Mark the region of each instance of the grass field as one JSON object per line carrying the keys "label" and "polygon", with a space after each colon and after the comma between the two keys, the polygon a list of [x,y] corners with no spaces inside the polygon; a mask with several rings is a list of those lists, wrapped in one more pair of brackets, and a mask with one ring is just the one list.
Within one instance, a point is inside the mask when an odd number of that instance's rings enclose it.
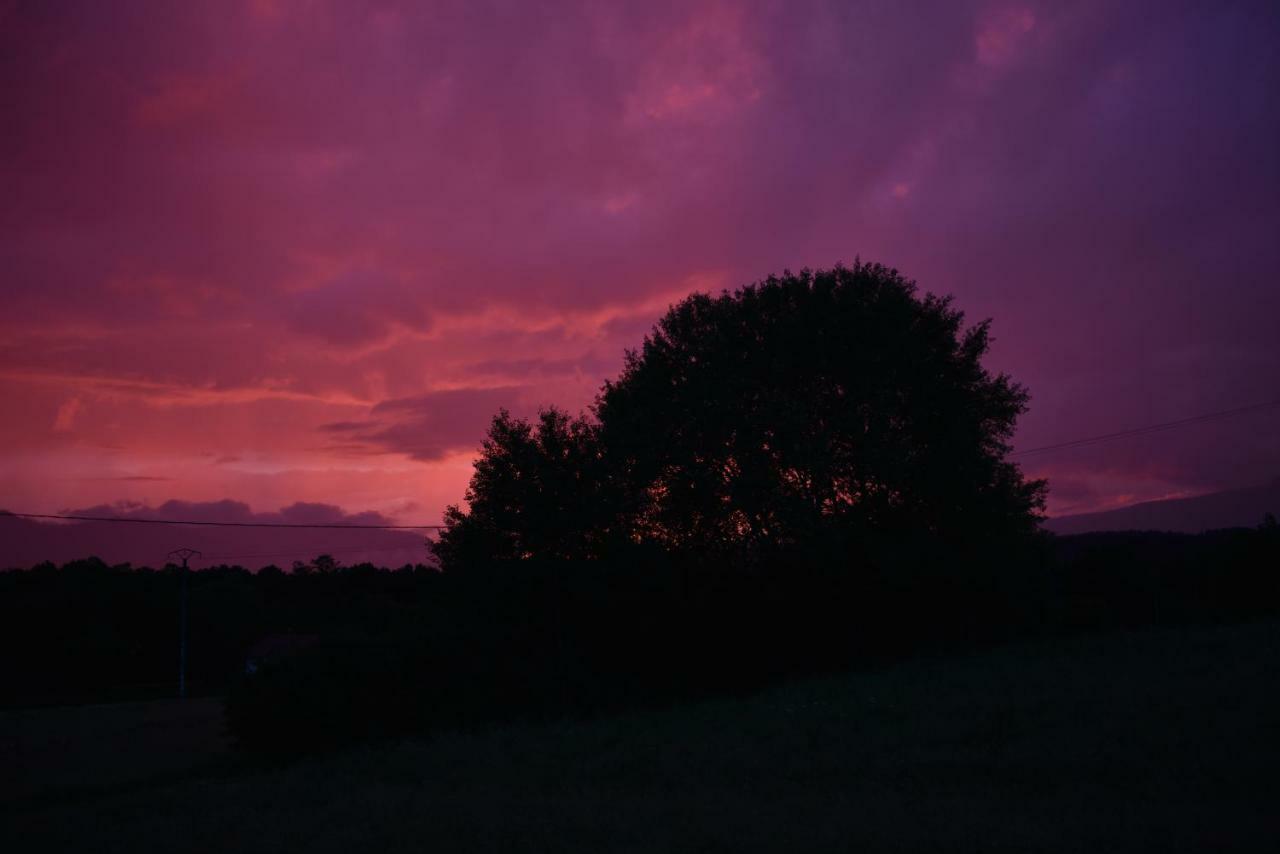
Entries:
{"label": "grass field", "polygon": [[[1007,648],[979,655],[918,661],[883,670],[784,686],[747,699],[710,702],[584,723],[509,727],[370,748],[271,770],[238,765],[209,729],[216,706],[194,712],[188,735],[206,749],[182,770],[127,747],[129,712],[113,711],[114,750],[132,756],[142,770],[126,780],[100,776],[77,789],[30,787],[0,811],[1,850],[325,852],[370,851],[1193,851],[1280,850],[1280,622],[1241,626],[1122,634]],[[113,767],[99,754],[94,767]]]}
{"label": "grass field", "polygon": [[165,700],[0,711],[0,754],[5,760],[4,774],[0,776],[0,801],[9,804],[94,797],[104,791],[153,784],[159,780],[182,778],[196,772],[236,763],[223,721],[223,704],[218,698],[199,698],[185,701]]}

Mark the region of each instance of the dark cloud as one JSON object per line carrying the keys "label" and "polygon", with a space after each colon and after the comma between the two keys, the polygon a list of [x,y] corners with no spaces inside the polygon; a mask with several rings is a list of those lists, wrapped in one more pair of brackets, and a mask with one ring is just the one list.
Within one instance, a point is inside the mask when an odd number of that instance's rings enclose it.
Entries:
{"label": "dark cloud", "polygon": [[409,286],[396,282],[384,275],[370,271],[353,271],[301,292],[284,296],[281,305],[282,324],[306,337],[334,347],[351,348],[375,343],[389,334],[394,325],[410,326],[421,332],[429,328],[427,307]]}
{"label": "dark cloud", "polygon": [[340,422],[321,425],[321,430],[342,435],[350,441],[340,446],[354,453],[401,453],[418,460],[438,460],[452,452],[478,448],[490,422],[501,408],[514,409],[520,400],[519,388],[505,388],[448,390],[381,402],[372,408],[370,419],[360,422]]}
{"label": "dark cloud", "polygon": [[174,499],[153,507],[141,503],[125,501],[60,511],[66,515],[89,516],[124,519],[207,522],[381,525],[396,524],[381,514],[372,512],[347,513],[336,505],[298,502],[274,512],[254,512],[247,503],[230,499],[208,502],[192,502]]}
{"label": "dark cloud", "polygon": [[[100,522],[51,523],[8,516],[0,510],[0,568],[29,567],[47,559],[58,563],[95,556],[113,564],[126,562],[155,567],[164,566],[173,550],[183,546],[202,552],[191,564],[197,568],[225,563],[257,568],[270,564],[289,567],[294,560],[308,561],[326,552],[347,565],[368,561],[378,565],[397,566],[428,561],[423,532],[349,528],[315,529],[147,525]],[[379,513],[349,513],[333,505],[299,502],[275,512],[255,512],[244,502],[228,499],[210,502],[167,501],[157,506],[123,501],[64,511],[71,515],[126,519],[311,524],[368,525],[397,524]]]}
{"label": "dark cloud", "polygon": [[508,359],[495,359],[479,361],[466,366],[468,371],[481,376],[495,375],[506,377],[536,378],[576,373],[585,369],[593,371],[601,367],[599,359],[587,357],[554,359],[540,358]]}

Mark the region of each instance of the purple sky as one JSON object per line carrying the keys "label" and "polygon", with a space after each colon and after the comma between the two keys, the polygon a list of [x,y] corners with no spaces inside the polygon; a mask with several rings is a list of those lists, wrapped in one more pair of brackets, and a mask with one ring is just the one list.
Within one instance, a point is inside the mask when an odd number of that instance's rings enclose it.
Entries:
{"label": "purple sky", "polygon": [[[462,496],[475,448],[495,408],[583,407],[668,304],[692,290],[738,286],[776,271],[862,259],[886,262],[995,327],[991,364],[1027,384],[1034,397],[1017,444],[1035,446],[1280,398],[1280,8],[1273,3],[908,3],[437,3],[222,2],[0,3],[0,395],[0,507],[44,512],[115,503],[244,501],[257,513],[310,501],[425,524]],[[1052,478],[1051,512],[1066,513],[1264,482],[1280,473],[1280,411],[1028,459],[1027,471]]]}

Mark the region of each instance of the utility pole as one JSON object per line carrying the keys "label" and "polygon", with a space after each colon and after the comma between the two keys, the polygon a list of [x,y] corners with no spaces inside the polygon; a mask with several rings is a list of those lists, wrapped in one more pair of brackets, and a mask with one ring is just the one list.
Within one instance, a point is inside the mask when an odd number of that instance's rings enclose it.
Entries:
{"label": "utility pole", "polygon": [[178,699],[185,699],[186,693],[187,622],[188,574],[188,561],[190,557],[201,556],[201,552],[187,548],[182,548],[168,553],[168,558],[178,557],[182,562],[180,586],[180,621]]}

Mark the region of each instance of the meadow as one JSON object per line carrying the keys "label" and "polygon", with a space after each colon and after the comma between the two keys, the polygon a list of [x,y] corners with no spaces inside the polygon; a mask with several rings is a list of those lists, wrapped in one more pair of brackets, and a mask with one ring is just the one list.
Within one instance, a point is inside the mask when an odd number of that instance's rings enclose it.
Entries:
{"label": "meadow", "polygon": [[0,812],[0,849],[19,851],[478,851],[1133,851],[1272,850],[1280,836],[1280,777],[1280,622],[1272,620],[1229,626],[1149,629],[1015,644],[983,652],[929,656],[873,670],[779,685],[754,695],[669,706],[587,721],[504,725],[373,745],[289,764],[269,765],[240,756],[217,736],[217,700],[6,712],[5,730],[24,714],[27,745],[58,742],[35,731],[42,716],[53,734],[77,713],[76,731],[97,733],[88,756],[86,741],[69,742],[45,779],[9,793]]}

